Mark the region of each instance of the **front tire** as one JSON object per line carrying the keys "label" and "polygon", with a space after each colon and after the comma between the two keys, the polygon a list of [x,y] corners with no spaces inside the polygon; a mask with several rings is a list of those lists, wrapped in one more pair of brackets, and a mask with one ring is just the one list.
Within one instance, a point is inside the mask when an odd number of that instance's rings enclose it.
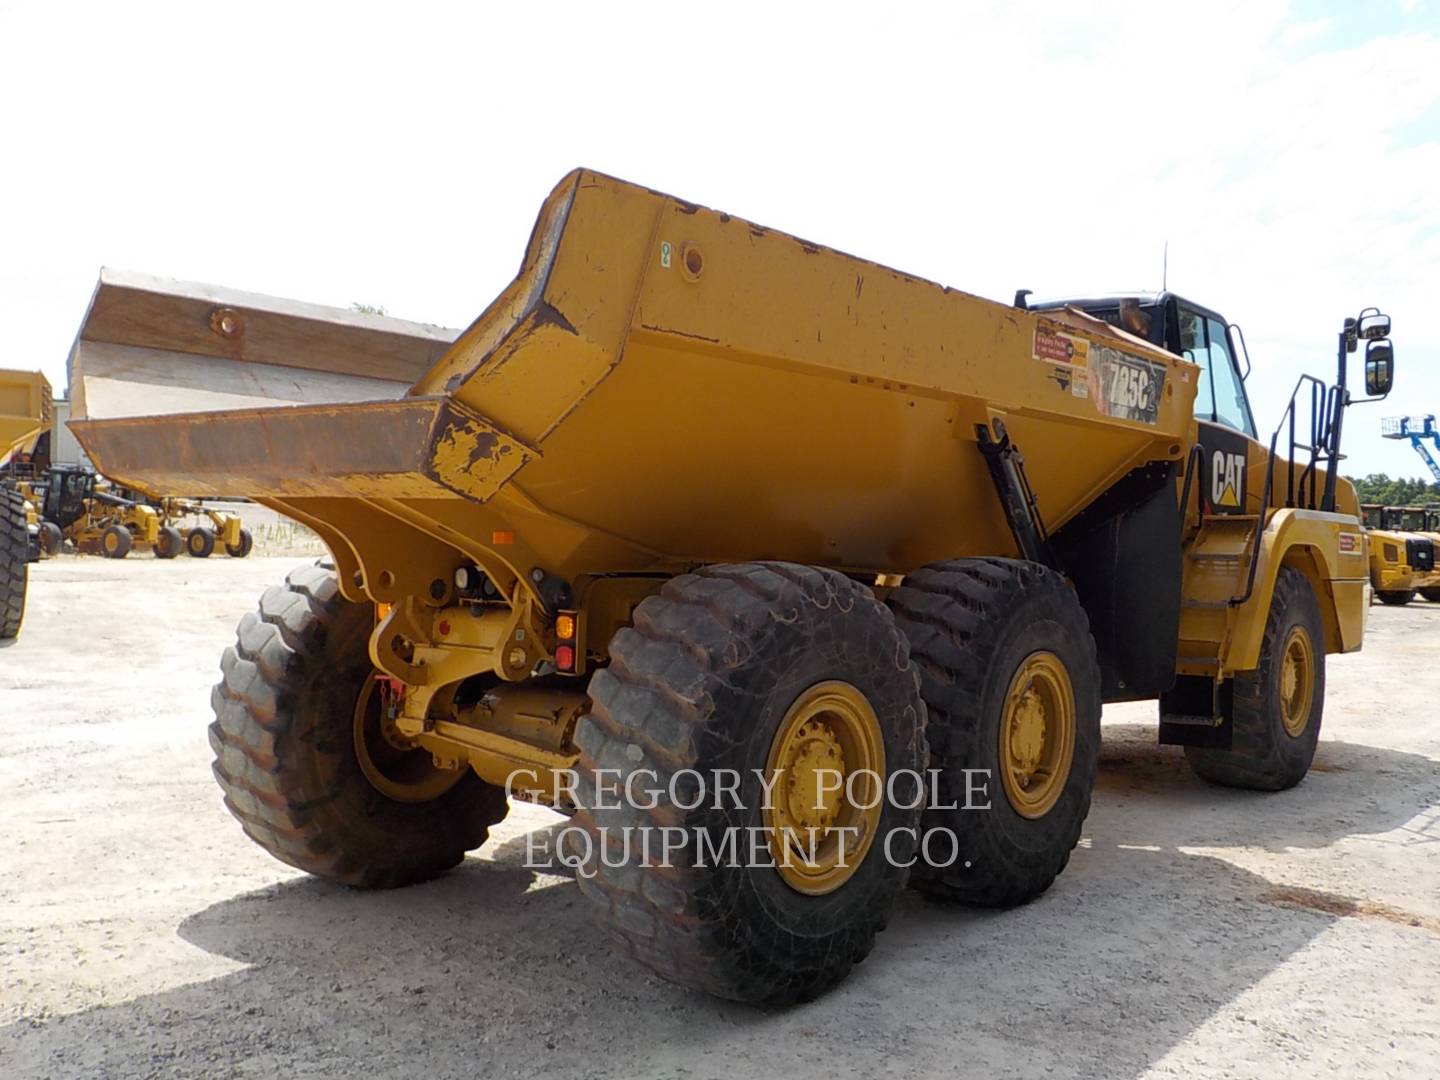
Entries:
{"label": "front tire", "polygon": [[25,500],[18,492],[0,489],[0,641],[17,638],[23,621],[28,583],[28,563],[29,541]]}
{"label": "front tire", "polygon": [[1413,590],[1376,590],[1375,595],[1382,603],[1388,606],[1401,606],[1408,605],[1413,599],[1415,594]]}
{"label": "front tire", "polygon": [[1428,601],[1435,602],[1440,602],[1440,588],[1434,587],[1427,587],[1419,590],[1421,596]]}
{"label": "front tire", "polygon": [[926,836],[949,834],[930,849],[937,865],[917,865],[911,882],[930,895],[982,906],[1009,907],[1041,895],[1064,869],[1087,816],[1098,765],[1101,703],[1099,667],[1087,617],[1073,590],[1060,575],[1040,565],[1013,559],[985,558],[943,562],[907,575],[889,600],[899,627],[910,641],[928,711],[932,769],[938,769],[938,797],[924,818]]}
{"label": "front tire", "polygon": [[[861,808],[870,781],[924,768],[924,712],[905,640],[870,590],[833,571],[782,562],[710,567],[672,580],[637,608],[633,624],[612,639],[610,666],[595,673],[589,690],[595,706],[576,731],[581,754],[578,821],[593,839],[579,887],[602,909],[611,932],[635,959],[671,981],[734,1000],[775,1005],[813,998],[837,983],[868,954],[905,882],[918,828],[918,798],[878,796],[873,813]],[[653,808],[599,795],[599,770],[617,770],[621,786],[637,773],[659,793]],[[659,867],[637,849],[666,825],[683,827],[684,845]],[[854,801],[840,791],[824,798],[813,785],[824,769],[856,780]],[[803,854],[774,840],[789,825],[810,838]],[[738,797],[723,801],[714,786],[731,769],[738,780]],[[702,845],[722,845],[737,837],[739,857],[711,857]],[[758,836],[769,857],[751,858],[750,836]],[[708,797],[690,810],[700,781]],[[775,786],[768,801],[760,784],[762,775]],[[596,857],[608,839],[607,860]],[[619,858],[615,845],[631,844]]]}
{"label": "front tire", "polygon": [[185,537],[185,545],[188,555],[195,558],[207,558],[213,553],[216,541],[214,532],[206,526],[196,526]]}
{"label": "front tire", "polygon": [[1319,605],[1308,579],[1295,568],[1282,567],[1277,578],[1261,647],[1260,664],[1254,672],[1234,677],[1232,716],[1232,748],[1228,751],[1186,746],[1186,758],[1194,774],[1215,785],[1276,792],[1297,785],[1307,773],[1315,753],[1322,723],[1325,687],[1325,643]]}
{"label": "front tire", "polygon": [[457,773],[436,769],[424,749],[405,750],[384,742],[367,641],[375,619],[369,605],[348,602],[340,595],[334,571],[313,565],[292,571],[283,587],[270,588],[261,598],[258,612],[245,615],[238,628],[238,642],[221,657],[222,680],[211,693],[215,718],[208,731],[225,804],[249,837],[279,860],[312,874],[356,887],[389,888],[429,879],[458,864],[469,850],[479,847],[508,810],[505,793],[466,769]]}
{"label": "front tire", "polygon": [[133,545],[133,538],[128,528],[122,525],[112,525],[105,529],[101,538],[101,551],[106,558],[117,559],[124,559],[130,552]]}

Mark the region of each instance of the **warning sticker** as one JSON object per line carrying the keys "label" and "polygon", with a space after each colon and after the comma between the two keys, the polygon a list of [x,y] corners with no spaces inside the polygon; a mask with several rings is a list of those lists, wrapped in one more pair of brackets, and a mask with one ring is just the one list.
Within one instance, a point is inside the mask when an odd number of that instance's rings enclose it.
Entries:
{"label": "warning sticker", "polygon": [[1358,554],[1361,549],[1361,538],[1358,533],[1346,532],[1340,532],[1338,537],[1339,543],[1339,552],[1347,554]]}
{"label": "warning sticker", "polygon": [[1086,339],[1072,335],[1064,331],[1059,324],[1041,318],[1036,324],[1032,353],[1035,359],[1053,363],[1084,367],[1087,363],[1090,343]]}

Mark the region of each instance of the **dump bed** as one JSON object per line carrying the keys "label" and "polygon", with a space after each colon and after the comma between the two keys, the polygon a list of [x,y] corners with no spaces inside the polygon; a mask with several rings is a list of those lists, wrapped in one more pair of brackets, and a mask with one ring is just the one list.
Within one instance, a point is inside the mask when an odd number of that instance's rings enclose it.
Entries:
{"label": "dump bed", "polygon": [[[663,570],[704,561],[777,558],[870,571],[902,571],[940,558],[1015,550],[977,443],[977,428],[1001,418],[1023,453],[1043,519],[1054,529],[1130,471],[1152,460],[1176,460],[1189,437],[1198,368],[1075,310],[1035,314],[988,301],[584,169],[567,176],[544,204],[517,279],[401,393],[375,393],[374,398],[156,415],[161,408],[98,410],[96,388],[117,369],[96,364],[100,322],[125,323],[123,305],[107,307],[104,278],[83,327],[72,373],[89,418],[71,424],[100,471],[121,483],[153,490],[254,497],[312,523],[334,547],[363,547],[376,517],[410,526],[415,547],[473,554],[502,544],[560,574]],[[242,379],[248,365],[262,361],[273,376],[318,366],[303,344],[255,355],[225,342],[224,311],[253,327],[257,306],[227,298],[179,297],[141,287],[128,301],[149,305],[151,325],[175,326],[157,343],[138,327],[120,345],[152,361],[146,378],[182,385],[188,365],[205,365],[211,378]],[[401,571],[406,545],[372,559]],[[343,350],[329,352],[331,369],[351,370]]]}
{"label": "dump bed", "polygon": [[4,463],[14,451],[23,449],[53,423],[52,389],[47,378],[38,371],[0,369],[0,464]]}

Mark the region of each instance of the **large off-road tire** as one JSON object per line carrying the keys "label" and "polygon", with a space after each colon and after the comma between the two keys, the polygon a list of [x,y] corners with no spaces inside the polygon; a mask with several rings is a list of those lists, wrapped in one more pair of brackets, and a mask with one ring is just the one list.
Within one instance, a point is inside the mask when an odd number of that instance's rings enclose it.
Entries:
{"label": "large off-road tire", "polygon": [[1375,590],[1375,596],[1384,604],[1390,606],[1403,606],[1408,604],[1414,599],[1414,590]]}
{"label": "large off-road tire", "polygon": [[1421,596],[1428,601],[1435,602],[1440,602],[1440,588],[1432,587],[1427,587],[1419,590]]}
{"label": "large off-road tire", "polygon": [[196,526],[185,537],[185,545],[187,553],[192,557],[199,558],[207,558],[213,553],[216,541],[214,531],[204,526]]}
{"label": "large off-road tire", "polygon": [[39,526],[39,539],[42,557],[51,557],[62,551],[64,540],[63,532],[56,523],[48,521],[42,521]]}
{"label": "large off-road tire", "polygon": [[182,535],[178,529],[172,526],[161,526],[158,531],[156,541],[153,548],[155,557],[161,559],[172,559],[179,555],[184,546]]}
{"label": "large off-road tire", "polygon": [[[842,980],[870,952],[876,935],[885,926],[916,847],[918,775],[926,756],[923,707],[905,639],[868,588],[830,570],[778,562],[709,567],[672,580],[635,610],[634,627],[620,630],[610,644],[610,667],[595,673],[590,686],[594,707],[576,732],[581,758],[577,821],[593,839],[579,887],[602,909],[610,930],[628,953],[665,978],[721,997],[770,1005],[810,999]],[[765,844],[765,832],[813,810],[817,853],[812,861],[790,856],[791,867],[763,865],[788,858]],[[841,762],[830,775],[857,776],[854,800],[821,801],[804,785],[817,776],[816,762]],[[893,801],[880,792],[872,819],[855,804],[868,802],[863,771],[872,766],[909,790]],[[687,842],[666,861],[653,854],[646,866],[640,843],[663,827],[679,825]],[[634,774],[634,800],[605,795],[602,807],[597,770],[617,770],[621,789]],[[838,866],[833,827],[855,828],[866,839]],[[739,778],[738,797],[716,807],[715,780],[734,769]],[[722,851],[727,836],[735,836],[738,859],[709,855],[698,839]],[[780,776],[767,809],[759,778]],[[760,836],[761,858],[750,859],[747,836]],[[706,798],[690,810],[703,776]]]}
{"label": "large off-road tire", "polygon": [[1066,866],[1088,813],[1098,764],[1101,704],[1100,673],[1087,617],[1072,588],[1058,573],[1026,561],[990,558],[947,561],[907,575],[888,601],[919,669],[927,710],[932,769],[938,769],[938,799],[932,799],[923,820],[932,864],[917,863],[911,882],[930,895],[984,906],[1003,907],[1023,903],[1043,893]]}
{"label": "large off-road tire", "polygon": [[28,581],[28,555],[29,541],[24,499],[18,492],[0,489],[0,640],[9,640],[18,636],[23,621]]}
{"label": "large off-road tire", "polygon": [[249,529],[241,528],[239,532],[239,542],[235,545],[225,544],[225,550],[228,556],[235,558],[245,558],[252,552],[254,543],[253,536]]}
{"label": "large off-road tire", "polygon": [[116,559],[123,559],[129,554],[133,546],[133,537],[128,528],[122,525],[111,525],[104,530],[100,540],[101,553],[107,558]]}
{"label": "large off-road tire", "polygon": [[278,859],[312,874],[357,887],[393,887],[428,879],[458,864],[469,850],[479,847],[508,810],[505,794],[469,771],[437,770],[427,751],[398,749],[383,739],[376,683],[366,644],[375,618],[369,605],[349,603],[339,593],[334,570],[314,565],[294,570],[283,587],[272,587],[261,597],[258,613],[247,614],[239,624],[237,644],[221,657],[222,680],[211,693],[216,718],[209,730],[216,774],[227,807],[250,837]]}
{"label": "large off-road tire", "polygon": [[1186,746],[1186,758],[1194,774],[1213,784],[1275,792],[1295,786],[1306,775],[1314,756],[1322,722],[1325,688],[1325,638],[1318,601],[1308,579],[1297,569],[1282,567],[1277,578],[1263,638],[1258,669],[1233,679],[1232,742],[1230,751]]}

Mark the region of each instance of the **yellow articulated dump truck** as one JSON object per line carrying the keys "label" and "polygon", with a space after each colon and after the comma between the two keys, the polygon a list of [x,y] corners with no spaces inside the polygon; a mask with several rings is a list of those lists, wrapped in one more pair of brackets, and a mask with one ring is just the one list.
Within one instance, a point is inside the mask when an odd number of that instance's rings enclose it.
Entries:
{"label": "yellow articulated dump truck", "polygon": [[[1386,317],[1369,308],[1340,330],[1337,383],[1303,378],[1274,438],[1258,441],[1226,319],[1172,294],[1000,305],[593,172],[575,171],[545,201],[517,278],[456,338],[336,318],[354,353],[335,348],[314,308],[287,325],[280,301],[243,302],[204,287],[102,280],[78,341],[72,374],[123,372],[128,349],[196,386],[198,363],[218,395],[246,382],[296,386],[321,375],[310,403],[242,405],[211,412],[91,410],[72,426],[103,473],[144,489],[246,495],[315,529],[334,557],[266,592],[222,660],[211,735],[224,799],[249,836],[291,866],[359,887],[425,880],[462,860],[520,797],[575,814],[558,851],[625,952],[669,979],[733,999],[782,1004],[823,992],[866,956],[906,881],[938,897],[998,907],[1041,894],[1065,866],[1091,803],[1104,701],[1158,699],[1162,740],[1183,745],[1194,771],[1213,783],[1276,791],[1306,775],[1322,722],[1326,655],[1361,648],[1367,560],[1354,490],[1337,476],[1348,358],[1364,342],[1367,395],[1388,392],[1393,361]],[[342,377],[406,383],[380,398],[345,398]]]}
{"label": "yellow articulated dump truck", "polygon": [[29,471],[17,458],[28,444],[53,424],[52,390],[48,380],[38,371],[0,370],[0,478],[0,641],[18,637],[23,620],[28,582],[28,564],[36,550],[34,510],[18,487],[19,482],[29,479]]}
{"label": "yellow articulated dump truck", "polygon": [[1362,508],[1362,518],[1366,526],[1369,551],[1368,561],[1370,579],[1375,597],[1386,605],[1402,606],[1412,601],[1417,590],[1431,600],[1440,595],[1440,575],[1435,566],[1435,537],[1425,535],[1423,511],[1407,525],[1400,508],[1387,508],[1377,504],[1365,504]]}

